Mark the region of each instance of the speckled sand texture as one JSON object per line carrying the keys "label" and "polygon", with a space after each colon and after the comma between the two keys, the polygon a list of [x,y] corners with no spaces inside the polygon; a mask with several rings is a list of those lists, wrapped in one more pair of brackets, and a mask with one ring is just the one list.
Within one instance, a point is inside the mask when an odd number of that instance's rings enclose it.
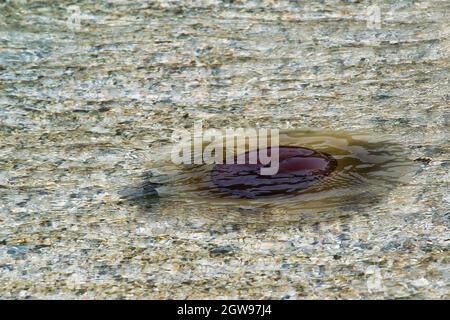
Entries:
{"label": "speckled sand texture", "polygon": [[[197,298],[347,299],[390,298],[449,298],[449,260],[448,249],[450,202],[449,182],[450,158],[450,30],[450,1],[378,1],[381,15],[380,25],[367,24],[366,12],[372,1],[341,1],[80,1],[68,11],[71,1],[8,1],[0,1],[0,298],[138,299]],[[261,213],[249,208],[196,206],[195,201],[177,203],[152,197],[140,203],[122,200],[124,190],[141,190],[145,174],[159,149],[169,145],[173,128],[191,128],[195,120],[203,120],[206,127],[235,127],[314,128],[338,131],[361,130],[376,134],[388,134],[419,167],[411,180],[369,207],[346,212],[324,219],[265,223]],[[284,214],[273,207],[271,215]]]}

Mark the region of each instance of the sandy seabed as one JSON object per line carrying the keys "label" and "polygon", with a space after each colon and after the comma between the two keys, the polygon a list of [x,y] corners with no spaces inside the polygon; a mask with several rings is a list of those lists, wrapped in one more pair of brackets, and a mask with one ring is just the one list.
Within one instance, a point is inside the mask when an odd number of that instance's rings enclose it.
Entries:
{"label": "sandy seabed", "polygon": [[[225,298],[316,299],[422,298],[449,299],[448,243],[450,203],[449,180],[450,75],[449,1],[379,1],[380,23],[367,23],[368,1],[325,1],[321,2],[271,1],[205,1],[196,2],[83,1],[69,10],[67,1],[2,1],[0,7],[0,295],[4,299],[31,298],[105,299],[112,298],[163,299]],[[159,150],[169,145],[174,128],[191,128],[196,119],[213,128],[237,127],[314,128],[338,132],[357,130],[390,136],[418,166],[412,178],[370,205],[313,221],[303,219],[265,223],[261,212],[250,207],[198,206],[194,200],[177,202],[156,196],[139,203],[122,200],[124,189],[139,189]],[[284,213],[275,206],[269,214],[273,217]]]}

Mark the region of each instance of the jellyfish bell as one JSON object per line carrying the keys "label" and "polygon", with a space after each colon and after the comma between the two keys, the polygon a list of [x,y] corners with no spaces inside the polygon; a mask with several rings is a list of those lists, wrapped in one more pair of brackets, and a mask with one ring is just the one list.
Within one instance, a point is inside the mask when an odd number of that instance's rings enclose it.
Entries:
{"label": "jellyfish bell", "polygon": [[308,188],[324,177],[333,172],[337,165],[337,161],[329,154],[311,149],[302,147],[277,147],[279,163],[277,172],[271,175],[262,175],[261,168],[265,166],[260,160],[255,163],[251,163],[250,159],[257,153],[266,153],[270,157],[275,148],[268,148],[264,150],[253,150],[245,153],[245,163],[219,164],[215,165],[211,173],[211,180],[216,187],[221,191],[238,198],[253,198],[269,196],[278,194],[304,190]]}
{"label": "jellyfish bell", "polygon": [[[184,160],[176,164],[170,157],[172,145],[152,153],[153,158],[150,164],[152,176],[148,181],[154,184],[161,203],[181,203],[187,219],[191,219],[193,214],[200,218],[247,222],[251,220],[256,222],[265,221],[281,223],[281,221],[324,221],[339,216],[365,212],[373,205],[385,201],[392,190],[410,182],[416,172],[416,164],[410,158],[408,152],[391,137],[380,134],[362,132],[333,132],[309,129],[279,130],[279,143],[259,144],[260,136],[266,136],[258,131],[258,144],[253,146],[254,140],[248,139],[249,134],[237,135],[234,145],[229,148],[226,142],[233,141],[227,134],[220,135],[212,142],[204,138],[202,147],[196,153],[191,139],[181,146],[186,149],[187,164]],[[194,157],[201,154],[208,154],[210,160],[202,164],[195,164]],[[262,174],[262,170],[272,166],[278,170],[272,174]],[[241,209],[256,215],[241,216]],[[278,166],[273,166],[274,160],[278,161]],[[249,161],[257,155],[257,161]],[[168,204],[168,213],[173,208]]]}

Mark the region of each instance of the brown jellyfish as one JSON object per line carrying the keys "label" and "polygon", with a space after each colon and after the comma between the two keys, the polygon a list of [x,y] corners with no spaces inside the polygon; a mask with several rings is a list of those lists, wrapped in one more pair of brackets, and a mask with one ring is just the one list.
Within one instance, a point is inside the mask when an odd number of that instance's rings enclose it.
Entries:
{"label": "brown jellyfish", "polygon": [[[211,173],[211,180],[219,190],[232,196],[238,198],[256,198],[301,191],[307,189],[321,179],[334,171],[337,166],[337,161],[330,154],[303,147],[284,147],[279,147],[279,169],[277,173],[272,175],[262,175],[260,169],[265,166],[259,161],[258,152],[266,153],[270,158],[271,154],[271,149],[256,150],[250,151],[245,154],[245,163],[239,164],[235,161],[231,164],[221,164],[215,165]],[[249,160],[252,156],[258,159],[257,163],[251,164]]]}

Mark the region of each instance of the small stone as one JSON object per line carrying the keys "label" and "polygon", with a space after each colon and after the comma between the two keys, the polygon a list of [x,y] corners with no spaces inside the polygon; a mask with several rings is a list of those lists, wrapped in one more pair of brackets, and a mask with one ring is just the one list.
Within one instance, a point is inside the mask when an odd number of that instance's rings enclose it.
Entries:
{"label": "small stone", "polygon": [[238,248],[234,246],[228,245],[226,246],[219,246],[214,248],[209,251],[211,255],[216,256],[222,255],[231,254],[235,253],[239,251],[239,248]]}
{"label": "small stone", "polygon": [[424,278],[420,278],[420,279],[415,280],[412,282],[411,283],[413,286],[418,288],[425,287],[429,285],[429,281],[428,280]]}

